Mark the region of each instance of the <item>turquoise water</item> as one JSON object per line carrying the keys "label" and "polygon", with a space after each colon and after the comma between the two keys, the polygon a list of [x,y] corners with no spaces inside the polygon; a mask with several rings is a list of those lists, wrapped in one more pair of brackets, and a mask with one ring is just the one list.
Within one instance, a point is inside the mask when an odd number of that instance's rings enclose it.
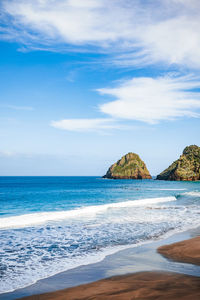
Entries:
{"label": "turquoise water", "polygon": [[107,255],[133,245],[137,245],[166,236],[168,234],[198,226],[200,213],[200,182],[172,182],[149,180],[108,180],[97,177],[0,177],[0,293],[6,292],[30,285],[38,280],[81,265],[100,261]]}

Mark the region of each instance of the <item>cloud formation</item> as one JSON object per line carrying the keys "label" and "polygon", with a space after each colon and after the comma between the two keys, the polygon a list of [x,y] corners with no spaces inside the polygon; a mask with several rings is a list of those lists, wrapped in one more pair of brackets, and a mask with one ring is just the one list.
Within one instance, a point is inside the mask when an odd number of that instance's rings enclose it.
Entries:
{"label": "cloud formation", "polygon": [[103,51],[112,55],[113,62],[123,65],[145,65],[158,63],[175,64],[186,66],[193,68],[200,68],[200,36],[199,32],[200,22],[200,2],[197,0],[150,0],[146,1],[138,0],[133,1],[127,0],[50,0],[3,0],[1,9],[2,11],[2,17],[0,30],[2,33],[2,38],[15,39],[23,43],[28,47],[46,47],[49,49],[53,49],[59,45],[70,47],[80,47],[88,50]]}
{"label": "cloud formation", "polygon": [[73,131],[80,132],[89,131],[87,132],[96,131],[101,132],[108,129],[110,130],[113,129],[121,129],[121,125],[117,124],[115,120],[111,119],[108,119],[98,118],[96,119],[66,119],[57,121],[53,121],[51,122],[51,126],[57,128],[57,129],[61,129],[69,131]]}
{"label": "cloud formation", "polygon": [[163,120],[171,120],[180,117],[200,117],[200,91],[194,91],[194,89],[200,88],[200,81],[192,76],[178,77],[163,76],[165,77],[153,78],[144,77],[142,78],[134,78],[123,82],[117,86],[112,88],[104,88],[97,90],[102,94],[111,96],[116,99],[99,106],[100,111],[116,119],[122,119],[135,120],[153,124]]}
{"label": "cloud formation", "polygon": [[[198,72],[200,68],[200,36],[199,32],[200,22],[200,0],[137,0],[133,1],[127,0],[15,0],[2,0],[0,6],[2,13],[0,19],[0,26],[1,38],[15,40],[29,48],[55,50],[79,50],[100,52],[109,55],[109,62],[123,66],[141,65],[146,66],[152,64],[157,68],[161,63],[169,66],[175,64],[181,69],[187,67]],[[147,77],[134,78],[122,81],[112,88],[102,88],[97,91],[103,95],[114,97],[99,107],[100,112],[104,114],[105,118],[87,119],[71,119],[52,121],[51,125],[56,128],[74,131],[95,131],[109,129],[121,129],[121,120],[141,121],[152,124],[165,120],[170,120],[182,117],[199,117],[200,99],[199,90],[194,90],[200,88],[199,79],[192,76],[184,76],[174,77],[167,75],[155,78]],[[73,77],[67,79],[73,81]]]}
{"label": "cloud formation", "polygon": [[114,100],[108,101],[98,106],[101,113],[105,114],[108,118],[86,119],[67,119],[51,122],[51,126],[60,129],[71,131],[84,132],[97,131],[101,132],[106,130],[115,129],[132,129],[135,127],[128,125],[123,125],[128,121],[139,121],[150,124],[155,124],[165,120],[175,120],[181,117],[200,118],[200,80],[192,75],[175,77],[170,75],[156,78],[146,77],[133,78],[125,81],[118,82],[115,87],[98,89],[97,91],[103,96],[105,95],[114,98]]}

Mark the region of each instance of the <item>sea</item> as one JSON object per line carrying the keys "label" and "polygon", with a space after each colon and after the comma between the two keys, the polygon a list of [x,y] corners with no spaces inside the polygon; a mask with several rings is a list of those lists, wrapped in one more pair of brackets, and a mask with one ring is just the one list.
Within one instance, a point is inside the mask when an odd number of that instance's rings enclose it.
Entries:
{"label": "sea", "polygon": [[82,265],[87,265],[101,261],[108,255],[130,247],[135,247],[173,234],[200,226],[200,182],[182,182],[147,180],[112,180],[99,177],[0,177],[0,293],[10,292],[31,285],[39,280]]}

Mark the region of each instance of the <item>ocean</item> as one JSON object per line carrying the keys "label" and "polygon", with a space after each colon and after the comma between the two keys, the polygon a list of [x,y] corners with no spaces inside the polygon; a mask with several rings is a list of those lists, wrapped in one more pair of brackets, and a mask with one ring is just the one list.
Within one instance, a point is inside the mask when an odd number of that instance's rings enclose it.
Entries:
{"label": "ocean", "polygon": [[76,267],[93,263],[103,260],[106,256],[122,249],[139,245],[163,238],[174,233],[199,226],[200,214],[200,182],[174,182],[150,180],[110,180],[97,177],[0,177],[0,294],[28,286],[39,280]]}

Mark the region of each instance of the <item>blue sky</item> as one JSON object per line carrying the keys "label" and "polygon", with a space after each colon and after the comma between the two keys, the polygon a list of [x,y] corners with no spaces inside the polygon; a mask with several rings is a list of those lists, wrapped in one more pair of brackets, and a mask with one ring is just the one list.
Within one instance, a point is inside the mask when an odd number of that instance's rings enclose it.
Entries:
{"label": "blue sky", "polygon": [[123,155],[130,151],[138,153],[146,163],[152,175],[156,175],[178,157],[186,145],[195,144],[200,145],[199,127],[200,123],[200,35],[198,30],[200,23],[200,3],[196,0],[150,0],[146,1],[112,0],[108,2],[104,0],[7,0],[1,2],[0,29],[0,124],[1,147],[0,152],[0,175],[103,175],[109,166]]}

